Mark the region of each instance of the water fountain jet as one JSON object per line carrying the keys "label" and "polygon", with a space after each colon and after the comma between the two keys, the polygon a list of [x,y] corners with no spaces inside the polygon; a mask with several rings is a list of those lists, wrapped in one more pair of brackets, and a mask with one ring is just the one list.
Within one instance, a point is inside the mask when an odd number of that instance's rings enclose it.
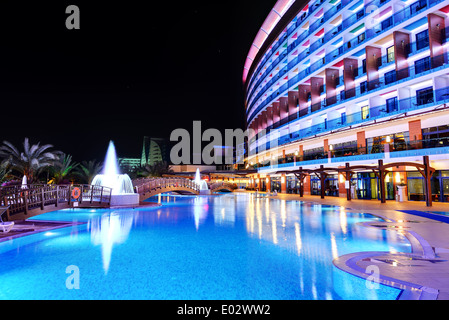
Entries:
{"label": "water fountain jet", "polygon": [[201,179],[199,168],[197,168],[195,177],[194,181],[199,187],[200,195],[209,195],[210,193],[210,191],[208,185],[206,181]]}
{"label": "water fountain jet", "polygon": [[104,168],[102,174],[96,175],[92,182],[92,185],[112,188],[111,199],[111,206],[133,206],[139,204],[139,194],[134,193],[134,190],[132,182],[130,178],[127,174],[121,174],[119,168],[117,159],[115,145],[111,140],[106,154]]}

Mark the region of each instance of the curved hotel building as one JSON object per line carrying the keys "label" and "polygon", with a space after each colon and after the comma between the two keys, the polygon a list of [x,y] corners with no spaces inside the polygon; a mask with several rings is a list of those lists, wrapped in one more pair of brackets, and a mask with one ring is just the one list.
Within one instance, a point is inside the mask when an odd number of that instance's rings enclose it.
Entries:
{"label": "curved hotel building", "polygon": [[431,201],[449,202],[449,31],[448,27],[449,0],[312,0],[307,3],[291,0],[279,0],[269,14],[253,42],[244,67],[243,79],[246,91],[245,103],[247,126],[252,132],[248,144],[247,167],[255,167],[257,171],[250,180],[253,188],[263,190],[365,199],[399,199],[423,201],[431,194]]}

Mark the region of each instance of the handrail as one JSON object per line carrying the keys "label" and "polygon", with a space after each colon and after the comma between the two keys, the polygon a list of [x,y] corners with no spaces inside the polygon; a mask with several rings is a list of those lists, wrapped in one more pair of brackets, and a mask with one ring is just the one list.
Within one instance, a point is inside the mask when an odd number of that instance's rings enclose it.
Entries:
{"label": "handrail", "polygon": [[199,192],[199,187],[197,183],[189,179],[185,178],[146,178],[142,179],[138,179],[133,181],[134,187],[135,192],[141,194],[148,193],[152,193],[152,192],[160,189],[181,188],[191,189],[192,191]]}
{"label": "handrail", "polygon": [[237,189],[237,185],[235,183],[225,182],[217,182],[210,184],[209,187],[210,190],[214,190],[218,188],[227,188],[231,190]]}
{"label": "handrail", "polygon": [[8,212],[7,216],[22,213],[27,214],[31,209],[41,208],[43,211],[46,206],[52,205],[56,207],[60,204],[65,203],[69,205],[75,200],[72,197],[72,191],[76,188],[80,189],[79,197],[77,200],[80,204],[84,202],[106,204],[110,205],[112,189],[107,187],[90,185],[32,185],[21,186],[21,185],[5,187],[0,187],[0,206],[9,206]]}

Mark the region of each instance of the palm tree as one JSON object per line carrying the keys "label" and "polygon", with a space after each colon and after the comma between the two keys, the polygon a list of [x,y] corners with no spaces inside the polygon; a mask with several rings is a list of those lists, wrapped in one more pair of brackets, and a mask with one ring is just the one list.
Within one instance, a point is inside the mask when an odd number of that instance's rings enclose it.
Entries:
{"label": "palm tree", "polygon": [[91,184],[94,177],[102,171],[103,165],[102,163],[97,161],[98,160],[93,160],[89,161],[82,161],[77,168],[78,169],[74,173],[81,179],[83,183]]}
{"label": "palm tree", "polygon": [[14,170],[21,176],[26,175],[28,183],[33,183],[37,181],[39,173],[44,169],[52,165],[60,153],[59,151],[52,151],[49,149],[53,148],[53,145],[47,144],[41,146],[40,143],[30,145],[28,138],[24,138],[23,151],[19,151],[13,144],[7,141],[3,141],[3,145],[0,148],[0,157],[4,158],[3,163],[10,166]]}
{"label": "palm tree", "polygon": [[48,183],[60,184],[64,182],[64,181],[72,171],[72,170],[76,168],[79,164],[72,161],[72,156],[61,153],[57,160],[55,161],[53,166],[49,169],[52,175],[52,180]]}
{"label": "palm tree", "polygon": [[157,162],[152,165],[147,164],[138,171],[138,176],[145,177],[162,177],[163,173],[164,174],[174,173],[167,161],[161,161]]}
{"label": "palm tree", "polygon": [[8,180],[11,174],[11,169],[8,165],[7,163],[1,163],[0,166],[0,183],[2,183]]}

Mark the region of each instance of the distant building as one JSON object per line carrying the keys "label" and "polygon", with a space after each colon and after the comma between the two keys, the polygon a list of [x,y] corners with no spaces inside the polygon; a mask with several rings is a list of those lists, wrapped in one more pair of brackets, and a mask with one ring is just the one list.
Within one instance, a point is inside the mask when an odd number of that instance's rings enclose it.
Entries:
{"label": "distant building", "polygon": [[119,163],[119,166],[121,170],[123,173],[127,173],[136,172],[139,167],[140,167],[141,163],[141,159],[139,158],[120,158],[118,159]]}
{"label": "distant building", "polygon": [[143,140],[143,146],[142,153],[140,161],[140,166],[145,166],[146,164],[153,165],[158,162],[166,161],[166,162],[170,163],[170,149],[171,149],[169,140],[161,138],[153,138],[145,136]]}

